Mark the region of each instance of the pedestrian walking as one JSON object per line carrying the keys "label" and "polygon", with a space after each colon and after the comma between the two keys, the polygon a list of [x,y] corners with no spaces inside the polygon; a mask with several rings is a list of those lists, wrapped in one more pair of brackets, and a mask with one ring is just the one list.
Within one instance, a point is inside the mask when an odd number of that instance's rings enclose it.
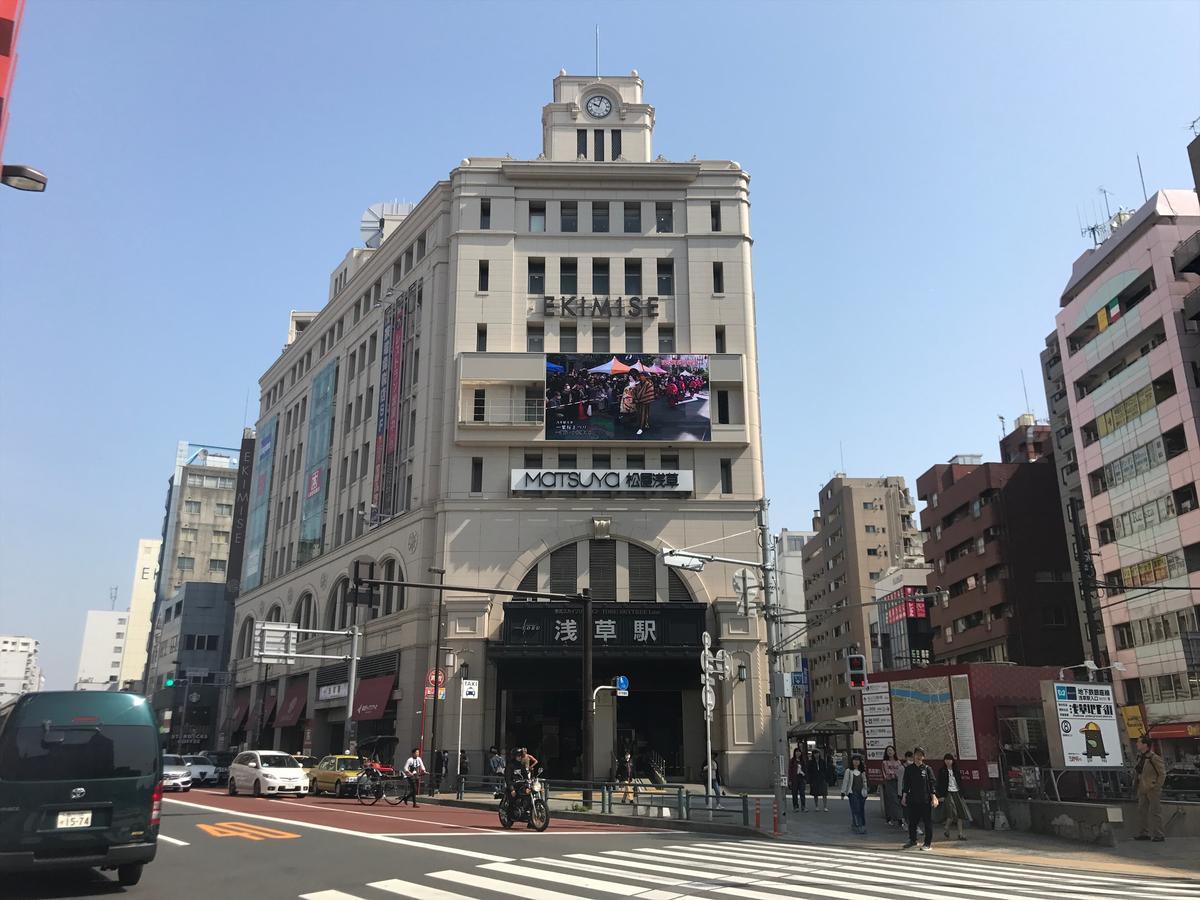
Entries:
{"label": "pedestrian walking", "polygon": [[458,774],[460,778],[465,778],[469,773],[469,758],[467,750],[461,750],[458,763]]}
{"label": "pedestrian walking", "polygon": [[1154,751],[1149,737],[1144,735],[1138,738],[1137,745],[1139,753],[1136,765],[1137,833],[1135,839],[1162,842],[1165,838],[1161,806],[1163,784],[1165,780],[1166,769],[1163,758]]}
{"label": "pedestrian walking", "polygon": [[792,796],[793,810],[806,811],[806,791],[805,752],[801,747],[796,747],[789,762],[788,781]]}
{"label": "pedestrian walking", "polygon": [[903,849],[907,849],[917,845],[918,824],[923,825],[924,842],[922,846],[923,851],[931,849],[932,843],[932,809],[937,808],[936,780],[932,771],[925,763],[925,754],[923,748],[915,747],[913,753],[913,763],[905,768],[901,790],[901,804],[905,809],[908,817],[909,839]]}
{"label": "pedestrian walking", "polygon": [[650,419],[651,406],[656,396],[655,387],[649,376],[637,370],[633,370],[632,374],[635,379],[636,384],[633,390],[632,397],[637,407],[638,419],[638,428],[636,433],[640,435],[651,426]]}
{"label": "pedestrian walking", "polygon": [[409,795],[400,802],[404,803],[410,800],[415,809],[418,805],[418,801],[420,778],[427,773],[424,762],[421,756],[422,750],[418,747],[413,747],[409,758],[406,760],[403,771],[409,788]]}
{"label": "pedestrian walking", "polygon": [[702,768],[705,772],[706,778],[710,785],[715,802],[715,807],[719,809],[722,808],[720,797],[724,794],[723,787],[724,783],[721,777],[720,770],[718,763],[718,754],[714,752],[709,764],[707,764]]}
{"label": "pedestrian walking", "polygon": [[[910,750],[905,752],[903,762],[904,770],[913,765],[914,761],[914,752]],[[924,836],[924,831],[923,825],[918,824],[917,829],[918,836]],[[907,822],[907,816],[905,814],[900,823],[903,827]],[[900,785],[902,791],[903,779],[903,770],[900,777]]]}
{"label": "pedestrian walking", "polygon": [[[631,791],[634,791],[633,783],[634,779],[634,765],[631,754],[627,749],[618,765],[618,780],[623,784],[624,788],[621,801],[623,803],[629,803]],[[633,796],[636,798],[636,791]]]}
{"label": "pedestrian walking", "polygon": [[961,794],[962,777],[953,754],[946,753],[943,758],[943,767],[938,774],[937,783],[937,796],[941,803],[945,805],[946,815],[944,826],[944,836],[949,840],[952,826],[957,826],[957,840],[966,841],[963,831],[965,822],[970,821],[969,813]]}
{"label": "pedestrian walking", "polygon": [[882,783],[881,790],[885,819],[888,825],[894,825],[898,826],[902,824],[903,814],[899,798],[899,782],[905,765],[898,757],[894,746],[889,745],[885,749],[882,764]]}
{"label": "pedestrian walking", "polygon": [[488,752],[489,754],[487,763],[489,775],[494,779],[498,779],[494,796],[497,799],[503,797],[503,787],[502,782],[505,765],[505,761],[504,756],[496,746],[491,746]]}
{"label": "pedestrian walking", "polygon": [[819,749],[814,749],[811,758],[808,762],[806,772],[808,784],[814,802],[814,811],[820,809],[823,800],[825,811],[828,811],[827,791],[831,780],[827,780],[826,775],[828,769]]}
{"label": "pedestrian walking", "polygon": [[851,759],[849,766],[845,769],[841,792],[842,797],[848,798],[851,814],[851,826],[853,831],[860,834],[866,834],[865,804],[869,789],[862,758],[856,754]]}

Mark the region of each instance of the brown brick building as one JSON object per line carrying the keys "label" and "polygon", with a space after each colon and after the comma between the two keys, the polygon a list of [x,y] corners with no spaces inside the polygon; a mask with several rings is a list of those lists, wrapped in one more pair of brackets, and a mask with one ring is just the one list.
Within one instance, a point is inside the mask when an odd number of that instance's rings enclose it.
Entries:
{"label": "brown brick building", "polygon": [[949,593],[949,605],[932,607],[933,655],[936,663],[1008,661],[1023,665],[1073,665],[1084,659],[1070,567],[1070,553],[1060,508],[1049,426],[1022,415],[1015,430],[1001,441],[1001,457],[1014,462],[983,463],[979,456],[959,456],[929,469],[917,479],[918,496],[926,505],[921,514],[925,557],[931,566],[928,589],[945,588]]}

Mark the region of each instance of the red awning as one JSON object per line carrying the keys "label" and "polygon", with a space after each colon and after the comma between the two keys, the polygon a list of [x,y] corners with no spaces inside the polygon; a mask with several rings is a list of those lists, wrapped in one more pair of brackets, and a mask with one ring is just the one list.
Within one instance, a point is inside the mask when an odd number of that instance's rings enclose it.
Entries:
{"label": "red awning", "polygon": [[1200,723],[1172,723],[1151,726],[1148,733],[1150,738],[1155,739],[1190,738],[1200,738]]}
{"label": "red awning", "polygon": [[291,727],[297,723],[306,706],[308,682],[307,678],[300,678],[292,681],[288,687],[282,703],[279,708],[274,724],[278,727]]}
{"label": "red awning", "polygon": [[394,673],[389,675],[360,680],[355,695],[353,710],[351,718],[356,721],[377,720],[383,717],[389,701],[389,697],[396,677]]}
{"label": "red awning", "polygon": [[248,711],[250,700],[248,692],[237,698],[230,723],[230,733],[238,731]]}

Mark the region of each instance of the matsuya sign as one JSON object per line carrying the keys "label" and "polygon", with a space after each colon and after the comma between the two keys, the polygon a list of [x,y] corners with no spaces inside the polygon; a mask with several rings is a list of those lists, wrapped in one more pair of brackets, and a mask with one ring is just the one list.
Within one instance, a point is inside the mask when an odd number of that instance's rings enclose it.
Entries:
{"label": "matsuya sign", "polygon": [[556,491],[585,492],[651,492],[691,493],[693,486],[693,473],[689,470],[588,470],[512,469],[511,474],[511,489],[514,493]]}

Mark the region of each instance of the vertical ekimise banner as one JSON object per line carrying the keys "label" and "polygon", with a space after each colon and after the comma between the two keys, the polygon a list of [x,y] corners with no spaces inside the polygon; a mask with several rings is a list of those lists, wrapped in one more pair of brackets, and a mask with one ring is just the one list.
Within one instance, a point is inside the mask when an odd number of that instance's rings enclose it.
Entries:
{"label": "vertical ekimise banner", "polygon": [[392,346],[392,324],[390,318],[384,320],[380,366],[379,393],[377,411],[377,424],[372,491],[372,514],[377,515],[381,514],[381,500],[383,477],[383,456],[390,401],[390,381]]}
{"label": "vertical ekimise banner", "polygon": [[275,448],[279,419],[277,414],[263,428],[257,439],[257,458],[253,474],[253,482],[246,528],[246,550],[243,562],[241,582],[242,589],[251,590],[262,583],[264,546],[267,531],[271,483]]}
{"label": "vertical ekimise banner", "polygon": [[323,543],[329,456],[332,443],[332,425],[333,399],[336,387],[337,361],[331,363],[314,378],[310,406],[308,438],[305,450],[307,456],[297,551],[297,564],[306,562],[323,553]]}
{"label": "vertical ekimise banner", "polygon": [[404,348],[403,316],[407,298],[395,308],[392,325],[391,364],[388,389],[388,410],[386,430],[386,445],[384,451],[383,483],[380,515],[388,516],[399,512],[395,499],[396,487],[395,483],[397,447],[398,440]]}

